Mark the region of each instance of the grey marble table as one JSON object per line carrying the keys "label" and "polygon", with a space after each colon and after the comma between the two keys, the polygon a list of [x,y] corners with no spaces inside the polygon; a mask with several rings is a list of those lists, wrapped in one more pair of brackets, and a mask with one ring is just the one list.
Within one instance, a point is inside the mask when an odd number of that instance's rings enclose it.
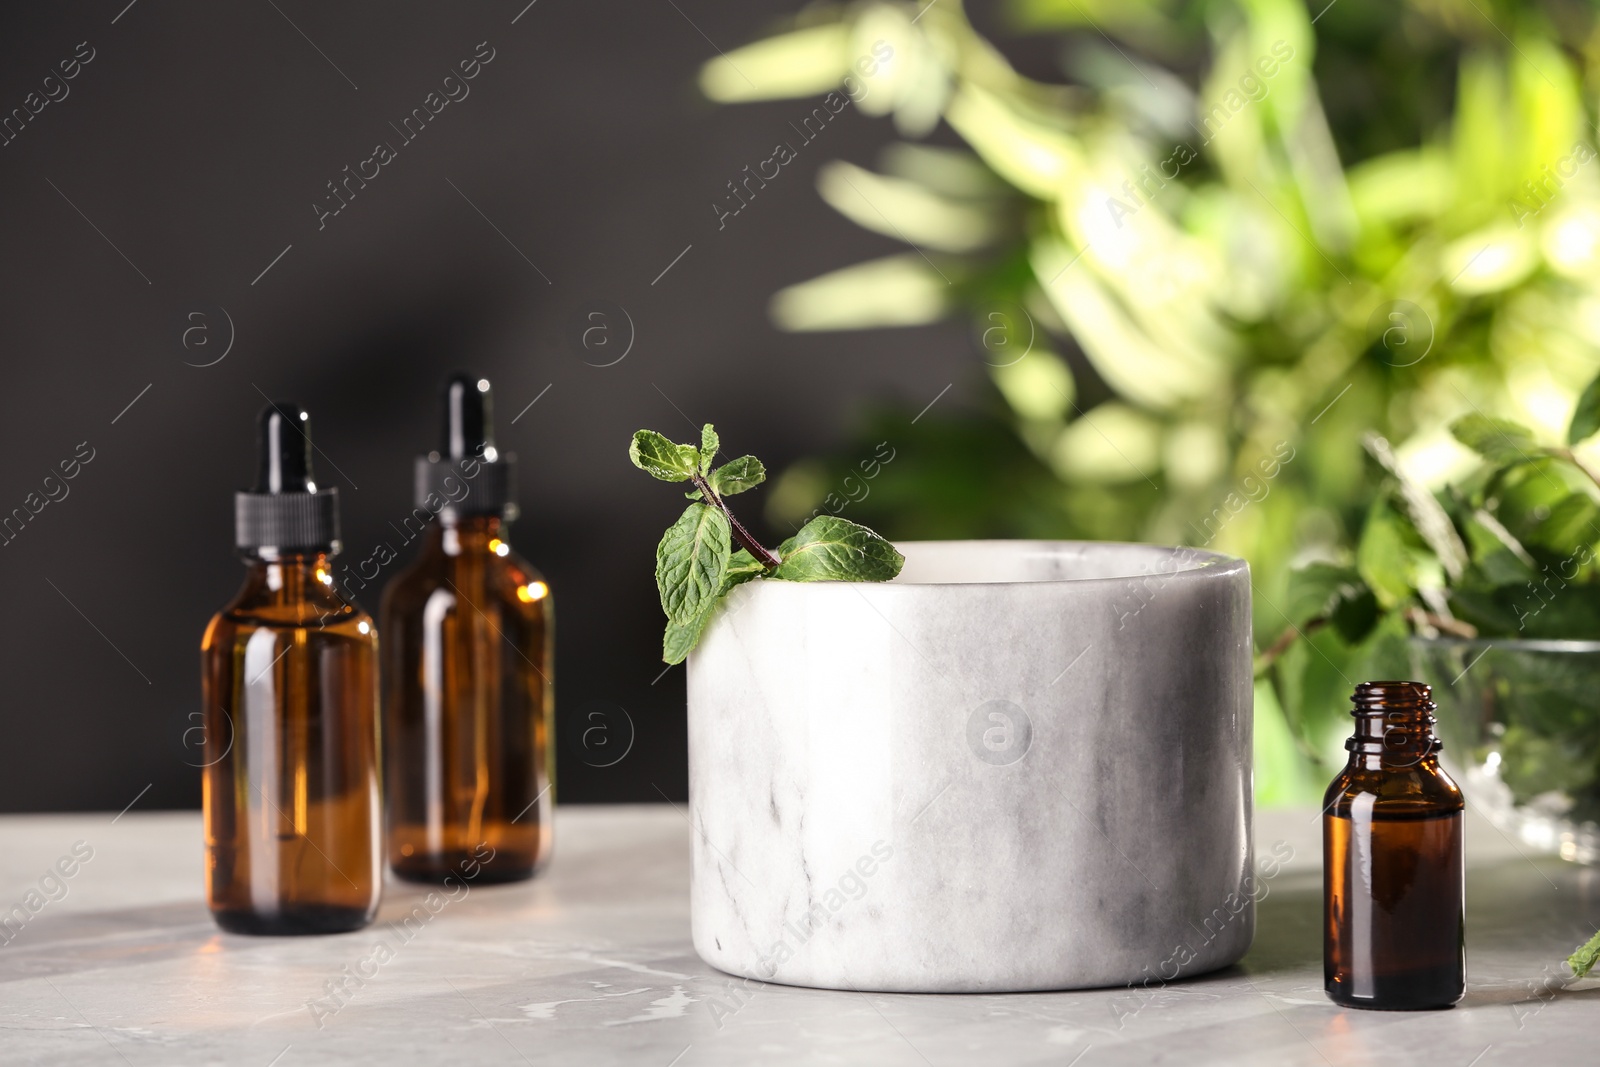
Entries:
{"label": "grey marble table", "polygon": [[[891,995],[742,985],[702,964],[691,951],[687,918],[689,830],[681,806],[559,809],[556,860],[545,878],[518,886],[477,888],[430,908],[422,889],[391,883],[377,925],[356,934],[310,939],[254,939],[223,934],[212,925],[202,900],[199,817],[188,813],[0,817],[0,909],[22,906],[29,919],[0,929],[0,1064],[237,1065],[504,1063],[696,1067],[703,1064],[1193,1064],[1350,1065],[1416,1063],[1453,1067],[1595,1062],[1600,1030],[1600,981],[1562,982],[1556,963],[1600,923],[1600,873],[1525,855],[1481,820],[1469,822],[1469,993],[1454,1011],[1406,1014],[1336,1010],[1321,992],[1319,834],[1311,812],[1268,812],[1257,817],[1257,853],[1293,856],[1269,881],[1253,949],[1238,968],[1137,994],[1124,990],[1022,995]],[[405,937],[394,926],[421,907]]]}

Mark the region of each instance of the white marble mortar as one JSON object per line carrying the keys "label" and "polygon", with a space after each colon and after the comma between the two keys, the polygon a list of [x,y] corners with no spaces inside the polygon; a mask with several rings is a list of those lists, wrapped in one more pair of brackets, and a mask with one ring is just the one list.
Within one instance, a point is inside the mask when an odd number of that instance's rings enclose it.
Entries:
{"label": "white marble mortar", "polygon": [[996,541],[904,543],[905,572],[889,584],[754,581],[737,588],[689,661],[688,680],[693,942],[703,960],[730,974],[794,985],[916,992],[999,992],[1158,983],[1227,966],[1248,950],[1254,928],[1250,819],[1252,718],[1250,580],[1245,562],[1197,550],[1118,544]]}

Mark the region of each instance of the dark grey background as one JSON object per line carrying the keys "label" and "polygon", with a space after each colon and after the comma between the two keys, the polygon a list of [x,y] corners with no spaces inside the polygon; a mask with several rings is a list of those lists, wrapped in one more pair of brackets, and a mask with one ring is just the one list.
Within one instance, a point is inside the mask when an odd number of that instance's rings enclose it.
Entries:
{"label": "dark grey background", "polygon": [[[122,808],[148,785],[139,807],[197,806],[199,777],[183,735],[198,707],[198,643],[207,619],[235,592],[244,572],[231,550],[231,494],[252,477],[254,415],[266,395],[295,397],[312,409],[322,480],[341,487],[347,562],[365,557],[409,508],[411,457],[435,445],[439,383],[457,366],[488,375],[497,387],[502,446],[520,455],[523,514],[513,544],[549,577],[558,607],[557,689],[561,723],[592,705],[625,708],[638,733],[627,759],[601,770],[560,753],[563,801],[680,799],[686,792],[682,667],[658,677],[660,620],[651,578],[654,543],[683,501],[628,465],[625,443],[640,425],[690,437],[691,421],[716,421],[732,453],[755,452],[773,468],[839,441],[867,399],[896,399],[914,410],[954,383],[941,405],[958,405],[982,380],[964,327],[842,335],[783,336],[767,323],[766,298],[782,285],[899,248],[837,217],[814,193],[812,175],[830,157],[870,162],[891,127],[848,110],[721,233],[710,205],[742,167],[765,157],[808,103],[715,107],[698,97],[693,78],[706,58],[759,36],[794,5],[769,0],[557,0],[489,4],[198,2],[100,0],[76,5],[9,5],[0,20],[0,110],[9,112],[84,40],[97,55],[0,155],[0,351],[0,513],[8,513],[84,440],[96,457],[0,554],[0,675],[5,731],[0,748],[0,810]],[[353,166],[484,40],[497,54],[471,86],[320,232],[312,205],[346,164]],[[606,300],[627,310],[637,333],[630,355],[609,369],[586,365],[567,341]],[[210,349],[181,345],[189,312],[209,310]],[[221,364],[197,370],[225,341],[231,316],[236,342]]]}

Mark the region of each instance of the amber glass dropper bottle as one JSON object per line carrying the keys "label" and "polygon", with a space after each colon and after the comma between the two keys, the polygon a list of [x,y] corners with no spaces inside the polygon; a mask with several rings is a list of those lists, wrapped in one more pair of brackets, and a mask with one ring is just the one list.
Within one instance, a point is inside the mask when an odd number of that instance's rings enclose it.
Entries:
{"label": "amber glass dropper bottle", "polygon": [[209,906],[222,929],[247,934],[331,933],[358,929],[373,920],[381,894],[376,631],[369,617],[334,594],[330,559],[339,549],[336,489],[317,487],[312,475],[309,416],[295,403],[275,402],[259,415],[259,475],[254,489],[235,495],[236,546],[249,565],[244,587],[209,624],[202,643],[205,756],[203,795]]}
{"label": "amber glass dropper bottle", "polygon": [[1324,801],[1325,991],[1334,1002],[1347,1006],[1391,1010],[1449,1008],[1462,997],[1465,983],[1464,923],[1463,802],[1459,789],[1439,764],[1430,686],[1410,681],[1376,681],[1359,684],[1353,696],[1355,731],[1346,744],[1350,761],[1329,787]]}
{"label": "amber glass dropper bottle", "polygon": [[496,882],[528,879],[545,863],[552,847],[553,611],[549,588],[540,573],[511,550],[509,526],[516,513],[514,457],[494,447],[490,382],[475,376],[457,374],[445,387],[442,449],[416,461],[414,516],[426,522],[419,558],[386,587],[380,615],[385,635],[384,665],[388,855],[394,873],[410,881],[439,882],[451,876]]}

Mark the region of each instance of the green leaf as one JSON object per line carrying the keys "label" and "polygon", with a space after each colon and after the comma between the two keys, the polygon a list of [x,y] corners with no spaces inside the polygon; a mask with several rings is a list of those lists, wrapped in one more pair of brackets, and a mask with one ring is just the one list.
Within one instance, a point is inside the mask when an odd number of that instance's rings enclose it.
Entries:
{"label": "green leaf", "polygon": [[1523,636],[1524,623],[1520,620],[1531,609],[1523,603],[1530,598],[1525,582],[1509,586],[1501,586],[1483,589],[1459,588],[1450,590],[1449,601],[1452,611],[1458,619],[1471,625],[1483,636]]}
{"label": "green leaf", "polygon": [[1377,678],[1395,678],[1408,676],[1412,666],[1409,625],[1399,612],[1385,615],[1369,636],[1358,647],[1363,657],[1354,677]]}
{"label": "green leaf", "polygon": [[719,495],[728,496],[743,492],[763,482],[766,477],[766,471],[763,464],[754,456],[746,455],[730,461],[710,473],[709,481]]}
{"label": "green leaf", "polygon": [[1365,639],[1377,623],[1379,610],[1376,598],[1355,569],[1321,562],[1315,562],[1290,572],[1286,602],[1289,623],[1298,628],[1319,617],[1327,620],[1345,641],[1353,645]]}
{"label": "green leaf", "polygon": [[1600,431],[1600,377],[1596,377],[1585,389],[1578,401],[1567,431],[1567,441],[1569,445],[1576,445]]}
{"label": "green leaf", "polygon": [[1364,447],[1383,468],[1399,483],[1401,504],[1413,528],[1433,552],[1452,582],[1459,580],[1468,561],[1468,551],[1446,511],[1433,494],[1406,473],[1397,460],[1387,440],[1377,433],[1368,433],[1363,440]]}
{"label": "green leaf", "polygon": [[735,586],[765,573],[765,569],[761,563],[756,560],[748,550],[740,549],[730,556],[723,587],[718,596],[724,595]]}
{"label": "green leaf", "polygon": [[708,423],[703,425],[701,437],[701,446],[699,456],[699,474],[706,475],[720,450],[720,439],[714,430],[713,425]]}
{"label": "green leaf", "polygon": [[1515,421],[1474,413],[1458,419],[1450,425],[1451,432],[1460,441],[1492,462],[1507,464],[1526,462],[1542,454],[1542,450],[1535,441],[1530,430]]}
{"label": "green leaf", "polygon": [[1552,790],[1576,796],[1594,782],[1594,753],[1588,744],[1571,736],[1576,731],[1556,730],[1553,737],[1532,726],[1513,722],[1506,727],[1499,740],[1499,749],[1502,755],[1500,773],[1515,796],[1526,799]]}
{"label": "green leaf", "polygon": [[726,103],[821,95],[839,87],[842,80],[851,74],[851,25],[840,22],[832,22],[787,32],[723,53],[707,62],[701,69],[699,83],[703,92],[712,100]]}
{"label": "green leaf", "polygon": [[1360,585],[1354,595],[1339,598],[1330,614],[1330,622],[1345,641],[1353,645],[1362,642],[1373,630],[1379,622],[1380,608],[1376,597],[1370,588]]}
{"label": "green leaf", "polygon": [[1571,555],[1583,546],[1592,545],[1600,536],[1600,528],[1596,527],[1600,519],[1600,509],[1586,493],[1575,492],[1551,506],[1547,515],[1529,535],[1528,542],[1563,555]]}
{"label": "green leaf", "polygon": [[1369,512],[1357,551],[1356,564],[1361,577],[1373,591],[1382,607],[1392,607],[1408,598],[1412,591],[1406,546],[1400,520],[1386,502],[1379,500]]}
{"label": "green leaf", "polygon": [[[1593,584],[1573,586],[1551,575],[1541,584],[1536,592],[1523,587],[1519,601],[1514,603],[1513,610],[1519,613],[1520,637],[1552,639],[1593,640],[1600,638],[1600,606],[1593,592]],[[1582,729],[1584,736],[1593,736],[1593,724],[1586,724]],[[1588,763],[1592,775],[1596,761],[1591,758]]]}
{"label": "green leaf", "polygon": [[721,510],[702,503],[692,503],[666,532],[658,545],[656,576],[662,607],[670,622],[685,624],[694,620],[711,606],[720,592],[729,563],[731,530],[727,519]]}
{"label": "green leaf", "polygon": [[950,282],[915,252],[857,264],[787,287],[772,297],[769,312],[778,328],[789,332],[851,330],[887,326],[925,325],[943,319],[951,307]]}
{"label": "green leaf", "polygon": [[746,550],[741,549],[730,556],[724,577],[715,598],[696,616],[686,622],[676,622],[669,619],[663,639],[663,660],[670,665],[682,662],[698,643],[725,596],[731,589],[764,573],[764,567]]}
{"label": "green leaf", "polygon": [[629,456],[634,465],[662,481],[679,482],[687,480],[696,472],[700,457],[694,446],[675,444],[660,434],[650,430],[639,430],[633,436],[629,450]]}
{"label": "green leaf", "polygon": [[1576,950],[1566,961],[1571,968],[1576,979],[1585,977],[1600,959],[1600,932],[1597,932],[1590,940]]}
{"label": "green leaf", "polygon": [[969,253],[989,245],[1004,232],[1007,219],[999,206],[941,196],[916,179],[881,175],[841,160],[823,165],[817,172],[817,188],[823,200],[858,226],[916,246],[944,252]]}
{"label": "green leaf", "polygon": [[685,623],[679,623],[669,620],[664,632],[662,658],[669,666],[683,662],[697,644],[713,613],[708,611]]}
{"label": "green leaf", "polygon": [[1536,576],[1537,566],[1523,545],[1490,512],[1478,508],[1464,519],[1463,527],[1471,550],[1474,571],[1467,576],[1471,581],[1497,585],[1516,584],[1532,580]]}
{"label": "green leaf", "polygon": [[890,543],[868,528],[832,515],[820,515],[810,521],[792,538],[784,542],[778,551],[782,561],[772,576],[781,579],[797,581],[836,580],[847,581],[885,581],[897,576],[905,559]]}

